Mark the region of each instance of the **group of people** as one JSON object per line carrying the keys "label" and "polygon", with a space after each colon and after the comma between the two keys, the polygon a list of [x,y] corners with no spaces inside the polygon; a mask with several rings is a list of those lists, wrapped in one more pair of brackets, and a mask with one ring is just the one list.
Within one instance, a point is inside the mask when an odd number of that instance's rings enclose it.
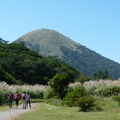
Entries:
{"label": "group of people", "polygon": [[12,108],[12,104],[14,100],[15,102],[17,110],[18,108],[20,99],[21,101],[22,99],[23,109],[29,108],[27,107],[31,107],[31,100],[30,102],[31,97],[29,92],[23,92],[20,96],[19,92],[16,92],[14,95],[11,91],[8,95],[8,99],[7,97],[9,107]]}

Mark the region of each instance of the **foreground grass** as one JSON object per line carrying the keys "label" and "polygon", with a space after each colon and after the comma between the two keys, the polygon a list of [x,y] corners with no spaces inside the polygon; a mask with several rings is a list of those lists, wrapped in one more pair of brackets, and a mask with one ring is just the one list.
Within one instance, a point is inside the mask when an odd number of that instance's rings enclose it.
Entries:
{"label": "foreground grass", "polygon": [[10,110],[10,109],[7,105],[4,105],[0,106],[0,112]]}
{"label": "foreground grass", "polygon": [[[79,108],[75,107],[59,107],[48,104],[43,103],[39,103],[39,104],[33,111],[23,114],[13,120],[119,120],[120,118],[120,108],[115,106],[111,104],[111,106],[110,105],[108,110],[107,107],[105,111],[95,112],[81,112],[80,113]],[[107,106],[106,107],[109,105],[103,105],[104,107]],[[109,108],[111,107],[111,109]]]}
{"label": "foreground grass", "polygon": [[[11,109],[12,108],[9,108],[7,101],[6,103],[0,106],[0,112],[7,111]],[[15,107],[15,102],[13,102],[12,106]]]}

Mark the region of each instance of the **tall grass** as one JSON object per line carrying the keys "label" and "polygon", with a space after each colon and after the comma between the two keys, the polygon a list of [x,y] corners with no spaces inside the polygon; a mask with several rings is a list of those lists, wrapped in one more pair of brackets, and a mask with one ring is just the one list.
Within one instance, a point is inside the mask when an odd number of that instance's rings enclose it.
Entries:
{"label": "tall grass", "polygon": [[[113,94],[113,95],[117,94],[116,95],[120,94],[120,79],[116,80],[104,80],[100,79],[102,80],[95,80],[97,81],[93,80],[92,80],[85,82],[82,84],[78,82],[76,82],[73,84],[68,85],[73,88],[75,88],[75,86],[83,85],[87,91],[91,94],[101,95],[99,94],[103,95],[101,94],[105,95],[105,91],[106,92],[109,92],[110,96]],[[108,93],[106,95],[107,96]]]}
{"label": "tall grass", "polygon": [[99,95],[105,96],[108,97],[116,95],[119,95],[120,93],[120,79],[118,80],[106,80],[92,81],[93,80],[83,83],[85,84],[83,84],[87,91],[89,91],[90,94]]}
{"label": "tall grass", "polygon": [[85,82],[83,85],[88,89],[94,86],[96,86],[98,88],[104,88],[110,86],[119,86],[120,88],[120,79],[116,80],[104,80],[100,79],[102,80],[96,80],[98,81],[93,80],[95,81],[92,80]]}
{"label": "tall grass", "polygon": [[[17,91],[21,94],[25,91],[29,91],[33,99],[34,98],[43,98],[43,95],[45,99],[50,98],[53,96],[54,96],[54,92],[50,90],[52,89],[49,88],[49,86],[39,85],[38,84],[34,85],[9,85],[5,82],[0,82],[0,104],[4,101],[5,101],[6,98],[8,93],[11,92],[15,93]],[[88,81],[82,84],[86,89],[88,91],[90,92],[88,93],[95,95],[93,94],[97,95],[101,93],[101,89],[103,93],[105,90],[109,90],[105,88],[111,88],[115,86],[117,87],[120,87],[120,79],[118,80],[101,80],[97,81],[99,80],[95,81],[91,80],[92,81]],[[71,87],[72,87],[73,90],[75,86],[80,85],[81,85],[81,83],[77,82],[73,84],[68,85]],[[117,89],[118,90],[119,88],[117,88]],[[116,91],[118,92],[120,91]]]}
{"label": "tall grass", "polygon": [[0,105],[2,105],[7,100],[7,96],[9,92],[12,92],[14,94],[18,91],[21,95],[23,92],[27,92],[28,90],[30,93],[32,98],[42,98],[43,96],[43,92],[47,87],[48,86],[41,85],[35,84],[37,85],[9,85],[5,82],[0,82]]}
{"label": "tall grass", "polygon": [[41,85],[35,84],[37,85],[9,85],[5,82],[0,82],[0,91],[8,92],[12,91],[11,92],[15,93],[17,91],[21,92],[25,91],[34,92],[40,92],[44,90],[46,90],[44,89],[48,86]]}
{"label": "tall grass", "polygon": [[[87,81],[82,84],[86,89],[90,89],[91,87],[104,88],[110,86],[120,86],[120,79],[116,80],[105,80],[99,79],[101,80],[93,80]],[[80,82],[77,82],[69,84],[70,87],[74,87],[78,85],[82,85],[81,84]]]}

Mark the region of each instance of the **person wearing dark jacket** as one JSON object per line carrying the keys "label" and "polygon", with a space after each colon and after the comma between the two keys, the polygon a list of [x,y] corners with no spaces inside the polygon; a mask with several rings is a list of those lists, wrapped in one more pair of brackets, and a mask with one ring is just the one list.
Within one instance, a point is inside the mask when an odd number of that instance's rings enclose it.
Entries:
{"label": "person wearing dark jacket", "polygon": [[8,95],[8,99],[7,97],[9,107],[12,108],[12,102],[14,101],[14,97],[11,91]]}

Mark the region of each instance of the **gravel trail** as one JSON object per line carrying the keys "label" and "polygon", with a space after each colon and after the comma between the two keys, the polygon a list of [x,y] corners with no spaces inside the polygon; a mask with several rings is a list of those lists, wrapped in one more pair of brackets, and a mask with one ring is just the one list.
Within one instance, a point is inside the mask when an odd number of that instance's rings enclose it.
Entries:
{"label": "gravel trail", "polygon": [[28,112],[34,109],[38,103],[32,103],[31,105],[33,106],[31,108],[23,109],[21,104],[18,108],[19,109],[13,108],[7,111],[0,112],[0,120],[13,120],[13,118],[18,116],[23,113]]}

